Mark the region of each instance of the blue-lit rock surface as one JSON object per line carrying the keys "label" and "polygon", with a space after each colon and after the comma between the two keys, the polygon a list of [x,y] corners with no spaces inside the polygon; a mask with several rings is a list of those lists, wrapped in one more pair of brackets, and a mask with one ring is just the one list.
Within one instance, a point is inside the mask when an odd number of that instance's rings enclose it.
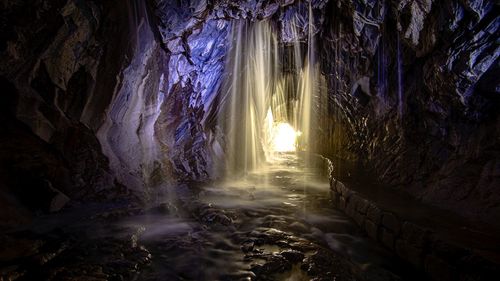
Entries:
{"label": "blue-lit rock surface", "polygon": [[[308,3],[297,1],[180,1],[160,0],[116,5],[113,1],[102,3],[71,0],[50,1],[38,0],[27,6],[19,1],[2,2],[2,16],[9,24],[2,33],[1,64],[2,86],[11,92],[4,94],[7,118],[23,126],[23,135],[55,159],[29,161],[18,158],[11,174],[27,172],[36,181],[49,181],[53,187],[73,199],[112,196],[130,191],[142,198],[157,186],[183,181],[203,181],[218,177],[224,159],[225,135],[217,125],[220,112],[226,55],[231,45],[227,36],[233,21],[269,19],[279,31],[279,41],[287,45],[299,40],[305,43],[308,32]],[[322,134],[318,138],[317,151],[350,159],[361,159],[383,182],[394,185],[418,198],[464,214],[494,222],[498,213],[498,145],[498,28],[498,7],[491,1],[342,1],[313,1],[311,5],[319,58],[330,98],[329,113],[321,118]],[[290,19],[296,15],[299,19],[297,27],[301,36],[294,39]],[[14,136],[22,133],[13,129]]]}
{"label": "blue-lit rock surface", "polygon": [[[0,280],[246,280],[302,279],[327,280],[424,280],[477,280],[498,274],[498,264],[491,263],[500,248],[495,229],[500,229],[500,125],[499,6],[493,1],[467,0],[270,0],[148,0],[31,0],[5,0],[0,3],[0,276]],[[278,77],[275,82],[287,96],[287,113],[298,108],[299,85],[321,94],[324,99],[308,107],[318,117],[312,125],[314,142],[296,145],[331,158],[331,182],[319,181],[321,163],[311,163],[301,154],[278,154],[282,159],[256,173],[227,170],[230,141],[247,141],[246,136],[231,139],[223,122],[231,94],[267,96],[261,86]],[[259,67],[249,66],[265,45],[277,47]],[[260,129],[268,124],[251,124],[241,117],[233,124]],[[305,70],[307,60],[319,62],[320,73]],[[248,112],[249,99],[233,99],[241,102],[236,109]],[[273,44],[254,43],[268,35],[277,36]],[[293,139],[303,135],[289,119]],[[265,19],[265,31],[254,28]],[[228,70],[232,62],[245,62]],[[246,152],[230,156],[244,159]],[[219,181],[225,173],[232,181]],[[266,114],[266,107],[254,121]],[[232,47],[244,45],[237,53]],[[239,112],[231,117],[250,115]],[[252,68],[252,75],[241,74]]]}

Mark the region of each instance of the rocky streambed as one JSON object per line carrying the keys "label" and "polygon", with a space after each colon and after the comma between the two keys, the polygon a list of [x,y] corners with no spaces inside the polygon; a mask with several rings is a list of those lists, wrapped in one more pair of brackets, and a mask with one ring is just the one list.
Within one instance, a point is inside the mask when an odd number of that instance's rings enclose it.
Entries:
{"label": "rocky streambed", "polygon": [[345,215],[331,207],[328,180],[322,178],[320,168],[308,167],[294,154],[282,154],[272,163],[260,170],[235,179],[198,187],[181,185],[163,195],[158,195],[155,203],[148,207],[136,206],[127,202],[102,205],[90,205],[54,216],[40,217],[30,229],[2,234],[0,254],[2,280],[414,280],[422,278],[401,261],[372,242]]}

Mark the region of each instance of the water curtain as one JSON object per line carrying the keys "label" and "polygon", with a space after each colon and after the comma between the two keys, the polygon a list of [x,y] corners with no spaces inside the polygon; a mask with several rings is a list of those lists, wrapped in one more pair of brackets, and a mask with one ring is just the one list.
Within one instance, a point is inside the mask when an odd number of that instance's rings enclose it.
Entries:
{"label": "water curtain", "polygon": [[[220,121],[222,127],[226,133],[226,167],[229,174],[250,171],[272,161],[276,153],[308,150],[313,136],[311,128],[317,118],[314,113],[319,101],[319,69],[315,57],[314,30],[312,20],[312,10],[310,6],[308,12],[307,37],[301,40],[298,19],[292,19],[291,29],[294,40],[289,44],[279,42],[276,30],[269,21],[256,21],[238,20],[233,23],[230,36],[231,48],[226,61],[226,70],[224,92],[224,113]],[[292,59],[283,59],[284,54],[291,49]],[[283,71],[289,69],[294,71]]]}

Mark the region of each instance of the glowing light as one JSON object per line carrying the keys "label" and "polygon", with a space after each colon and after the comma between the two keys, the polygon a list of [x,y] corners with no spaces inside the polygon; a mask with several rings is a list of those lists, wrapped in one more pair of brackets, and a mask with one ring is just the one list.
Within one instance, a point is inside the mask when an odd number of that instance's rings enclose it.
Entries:
{"label": "glowing light", "polygon": [[291,152],[296,150],[296,144],[297,138],[300,134],[300,132],[295,131],[291,125],[287,123],[275,123],[273,126],[273,134],[272,138],[273,150],[276,152]]}

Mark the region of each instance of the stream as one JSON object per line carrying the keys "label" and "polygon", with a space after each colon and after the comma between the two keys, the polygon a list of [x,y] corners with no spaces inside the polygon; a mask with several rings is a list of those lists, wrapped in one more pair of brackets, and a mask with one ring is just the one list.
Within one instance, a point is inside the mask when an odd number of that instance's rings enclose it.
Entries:
{"label": "stream", "polygon": [[18,249],[26,249],[22,254],[10,259],[5,276],[18,274],[21,280],[276,280],[280,281],[323,280],[418,280],[418,276],[393,255],[366,237],[353,222],[342,213],[333,208],[330,200],[329,185],[320,165],[306,167],[303,160],[294,153],[281,153],[276,156],[273,162],[260,169],[236,179],[202,185],[181,185],[176,187],[174,197],[171,188],[166,195],[158,195],[155,204],[146,208],[125,202],[89,205],[75,211],[38,218],[29,231],[23,231],[3,237],[3,241]]}
{"label": "stream", "polygon": [[412,278],[404,273],[408,270],[394,256],[366,238],[354,223],[342,213],[333,208],[330,201],[329,184],[320,167],[306,167],[295,153],[282,153],[277,155],[272,163],[241,178],[203,186],[194,194],[181,199],[193,219],[181,219],[162,216],[141,216],[128,219],[124,224],[133,229],[142,229],[138,239],[152,254],[152,265],[138,276],[138,280],[166,279],[171,280],[338,280],[403,280]]}

